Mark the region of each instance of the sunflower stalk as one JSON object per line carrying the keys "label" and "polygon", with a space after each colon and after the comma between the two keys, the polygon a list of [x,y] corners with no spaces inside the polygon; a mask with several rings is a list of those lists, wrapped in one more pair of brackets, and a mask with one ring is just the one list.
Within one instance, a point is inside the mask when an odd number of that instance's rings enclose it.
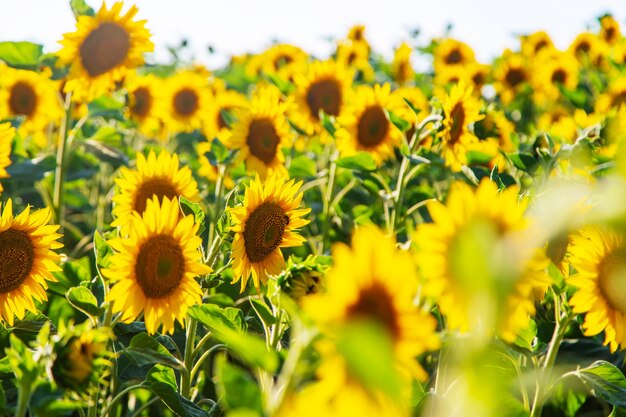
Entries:
{"label": "sunflower stalk", "polygon": [[188,318],[184,355],[184,363],[183,361],[185,372],[181,372],[181,377],[180,394],[184,397],[190,399],[191,377],[193,365],[193,357],[195,337],[197,328],[197,321],[189,316]]}
{"label": "sunflower stalk", "polygon": [[72,122],[72,106],[71,93],[67,93],[64,105],[65,113],[60,125],[59,136],[59,143],[57,149],[55,173],[53,193],[53,204],[56,222],[60,225],[59,233],[63,235],[64,227],[64,188],[66,172],[66,164],[68,137]]}
{"label": "sunflower stalk", "polygon": [[26,383],[21,383],[18,388],[18,402],[15,414],[16,417],[22,417],[26,416],[26,414],[31,393],[31,388],[30,384]]}
{"label": "sunflower stalk", "polygon": [[323,220],[324,220],[322,232],[322,244],[320,253],[323,254],[327,248],[330,242],[328,240],[328,235],[330,228],[330,216],[332,199],[337,166],[336,161],[338,157],[338,151],[334,150],[331,150],[329,159],[330,165],[328,172],[328,179],[324,194],[323,207]]}

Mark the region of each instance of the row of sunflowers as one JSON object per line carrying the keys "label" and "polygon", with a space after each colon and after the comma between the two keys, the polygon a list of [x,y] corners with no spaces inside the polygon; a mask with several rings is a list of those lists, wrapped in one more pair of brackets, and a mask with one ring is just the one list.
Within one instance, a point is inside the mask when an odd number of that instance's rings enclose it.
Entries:
{"label": "row of sunflowers", "polygon": [[[81,0],[69,2],[77,21],[51,53],[31,42],[0,42],[0,414],[19,416],[229,416],[233,417],[380,416],[626,416],[626,382],[622,349],[626,346],[626,42],[613,16],[603,15],[561,51],[543,31],[519,37],[519,44],[487,64],[479,62],[470,46],[448,35],[424,43],[416,31],[396,49],[391,63],[372,49],[363,26],[354,26],[329,58],[314,57],[296,46],[278,43],[259,53],[231,57],[227,67],[211,70],[180,58],[180,47],[172,47],[170,63],[153,62],[151,34],[135,7],[118,3],[95,10]],[[419,57],[433,62],[429,70],[417,72],[412,62]]]}

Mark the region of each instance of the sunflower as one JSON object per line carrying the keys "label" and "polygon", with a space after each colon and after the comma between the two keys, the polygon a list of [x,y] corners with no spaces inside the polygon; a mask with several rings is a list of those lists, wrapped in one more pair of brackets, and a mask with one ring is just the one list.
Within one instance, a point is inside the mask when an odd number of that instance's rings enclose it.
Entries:
{"label": "sunflower", "polygon": [[469,145],[477,141],[476,136],[470,131],[469,126],[483,118],[479,112],[480,102],[472,96],[472,87],[464,87],[464,83],[453,86],[449,95],[444,98],[443,103],[444,118],[443,123],[443,129],[439,134],[442,145],[442,152],[446,165],[451,167],[455,171],[460,171],[462,166],[467,163],[467,158],[466,154]]}
{"label": "sunflower", "polygon": [[207,77],[192,71],[188,70],[179,72],[169,78],[165,82],[163,95],[164,121],[167,132],[172,135],[182,132],[191,132],[195,130],[201,130],[205,127],[204,120],[208,112],[212,98],[209,89],[209,85]]}
{"label": "sunflower", "polygon": [[551,102],[555,102],[561,95],[560,87],[569,90],[575,90],[578,85],[578,79],[579,67],[578,62],[572,54],[556,52],[550,53],[546,51],[537,61],[534,65],[536,70],[533,73],[533,90],[535,102],[539,104],[545,104]]}
{"label": "sunflower", "polygon": [[305,298],[321,292],[325,287],[326,277],[329,267],[328,262],[319,257],[309,256],[303,260],[293,257],[289,257],[287,264],[283,272],[277,277],[276,281],[280,289],[288,295],[295,301],[300,304]]}
{"label": "sunflower", "polygon": [[622,66],[626,66],[626,39],[625,39],[613,46],[611,53],[611,58],[614,63]]}
{"label": "sunflower", "polygon": [[364,25],[353,25],[349,30],[347,37],[348,40],[357,43],[362,43],[369,46],[369,44],[365,37],[365,31],[366,29]]}
{"label": "sunflower", "polygon": [[626,270],[626,248],[623,235],[615,231],[597,227],[587,227],[571,237],[568,260],[577,272],[567,277],[567,283],[578,289],[569,301],[574,313],[586,313],[583,326],[585,336],[592,336],[604,331],[605,335],[604,344],[610,346],[611,351],[615,351],[619,347],[624,348],[626,340],[626,303],[624,283],[624,274]]}
{"label": "sunflower", "polygon": [[490,155],[494,158],[489,163],[490,167],[498,166],[501,170],[505,168],[507,159],[502,153],[509,153],[514,152],[515,146],[510,139],[514,131],[514,126],[512,122],[506,118],[505,114],[501,111],[493,109],[487,109],[484,113],[484,118],[474,124],[474,133],[479,140],[476,146],[472,145],[470,150],[477,150]]}
{"label": "sunflower", "polygon": [[439,71],[443,68],[449,66],[463,66],[475,61],[475,55],[472,49],[466,44],[460,41],[451,38],[447,38],[436,45],[434,52],[434,66],[435,72]]}
{"label": "sunflower", "polygon": [[336,62],[341,66],[356,71],[356,78],[361,79],[366,82],[372,82],[375,76],[374,71],[369,61],[369,50],[366,44],[357,42],[347,41],[338,43],[336,53]]}
{"label": "sunflower", "polygon": [[308,56],[306,52],[295,46],[287,44],[280,44],[273,46],[264,52],[262,56],[262,71],[269,74],[274,73],[281,74],[285,79],[289,79],[295,69],[306,63]]}
{"label": "sunflower", "polygon": [[320,110],[329,116],[336,117],[341,115],[345,108],[346,100],[352,85],[353,74],[335,61],[330,60],[322,62],[318,61],[313,62],[303,74],[296,74],[295,79],[296,90],[295,95],[295,107],[291,118],[297,126],[309,135],[321,134],[327,139],[326,134],[320,122]]}
{"label": "sunflower", "polygon": [[615,19],[612,15],[608,14],[600,17],[600,24],[601,28],[600,32],[599,37],[607,43],[607,44],[612,45],[616,44],[622,37],[619,23]]}
{"label": "sunflower", "polygon": [[291,139],[290,127],[285,116],[288,104],[282,101],[280,91],[275,86],[269,85],[257,90],[250,101],[249,106],[244,107],[235,112],[236,121],[232,128],[232,134],[227,141],[227,145],[234,149],[239,149],[238,160],[245,161],[247,170],[256,173],[262,178],[275,172],[285,175],[287,171],[284,165],[284,156],[281,149],[290,143]]}
{"label": "sunflower", "polygon": [[[219,167],[212,165],[206,155],[206,154],[210,152],[212,147],[212,140],[202,140],[197,147],[198,161],[199,163],[198,174],[213,183],[217,181],[219,174]],[[225,189],[232,189],[234,186],[234,181],[230,175],[226,175],[223,179]]]}
{"label": "sunflower", "polygon": [[415,74],[411,64],[410,58],[412,50],[411,46],[404,42],[395,50],[391,68],[392,78],[401,86],[411,81]]}
{"label": "sunflower", "polygon": [[605,56],[608,56],[609,52],[608,46],[596,35],[590,32],[581,32],[574,40],[568,49],[568,51],[576,57],[582,65],[587,65],[598,66],[602,65]]}
{"label": "sunflower", "polygon": [[13,325],[14,319],[23,319],[26,310],[36,313],[36,307],[33,299],[40,301],[47,300],[46,290],[47,286],[46,281],[56,281],[51,272],[62,271],[58,265],[59,257],[52,249],[57,249],[63,246],[57,240],[62,236],[56,233],[59,225],[48,225],[52,212],[47,208],[31,213],[29,206],[17,216],[13,215],[12,199],[10,199],[4,204],[0,218],[0,320],[6,321],[9,325]]}
{"label": "sunflower", "polygon": [[370,153],[378,164],[393,156],[393,150],[402,143],[402,132],[392,124],[387,115],[387,111],[394,112],[403,105],[399,96],[390,93],[390,84],[370,86],[361,86],[356,89],[354,96],[344,115],[337,118],[339,128],[335,134],[337,148],[344,157],[362,151]]}
{"label": "sunflower", "polygon": [[540,132],[544,132],[561,141],[568,143],[573,143],[577,136],[577,128],[576,123],[569,110],[562,106],[555,106],[548,111],[540,115],[537,121],[537,130]]}
{"label": "sunflower", "polygon": [[481,64],[476,62],[473,62],[463,66],[445,66],[435,73],[435,78],[434,83],[438,86],[445,87],[451,84],[455,84],[462,82],[468,85],[473,85],[473,91],[475,95],[480,96],[482,88],[488,79],[490,68],[488,65]]}
{"label": "sunflower", "polygon": [[[2,123],[0,126],[0,179],[6,178],[10,177],[6,169],[11,163],[10,155],[11,155],[13,139],[15,135],[15,129],[8,123]],[[1,193],[4,189],[0,182],[0,191]]]}
{"label": "sunflower", "polygon": [[136,68],[144,63],[144,53],[153,51],[154,46],[150,39],[150,33],[145,27],[145,20],[137,21],[133,20],[138,10],[133,4],[126,13],[122,15],[123,3],[117,2],[108,10],[104,3],[96,15],[92,17],[84,15],[78,17],[76,31],[64,35],[64,39],[60,43],[63,47],[57,54],[59,58],[58,63],[62,65],[70,65],[70,70],[65,88],[65,92],[72,92],[74,101],[90,101],[115,88],[117,83],[123,79],[129,69]]}
{"label": "sunflower", "polygon": [[450,329],[474,330],[479,324],[480,317],[487,319],[494,314],[476,314],[484,305],[484,295],[493,293],[492,299],[500,312],[497,316],[499,321],[494,324],[501,336],[508,341],[514,340],[517,333],[529,325],[529,317],[535,313],[534,302],[544,294],[551,282],[545,271],[548,261],[544,253],[530,244],[530,225],[524,214],[527,203],[525,199],[520,201],[517,187],[511,187],[500,193],[494,182],[484,179],[475,191],[466,183],[456,182],[451,186],[446,205],[436,202],[427,206],[434,222],[419,225],[414,238],[417,248],[417,259],[424,281],[424,294],[436,299]]}
{"label": "sunflower", "polygon": [[521,51],[523,55],[532,59],[536,57],[541,53],[555,50],[553,42],[550,36],[544,31],[538,31],[529,35],[522,36],[520,37],[521,43]]}
{"label": "sunflower", "polygon": [[24,116],[24,120],[18,130],[22,136],[31,136],[38,147],[43,148],[47,142],[47,131],[49,126],[58,124],[63,116],[63,110],[58,98],[53,82],[39,73],[31,71],[8,68],[2,69],[0,93],[0,119]]}
{"label": "sunflower", "polygon": [[155,197],[148,200],[142,216],[136,215],[131,217],[130,234],[125,238],[114,239],[107,241],[115,251],[111,259],[109,268],[103,269],[103,275],[114,283],[107,297],[112,304],[113,313],[122,312],[121,321],[132,322],[143,312],[146,329],[152,335],[161,324],[164,333],[174,333],[175,321],[183,324],[188,308],[201,302],[202,291],[194,277],[211,273],[211,268],[201,262],[202,256],[199,250],[203,240],[197,235],[199,224],[195,224],[192,214],[182,218],[177,200],[165,197],[160,201]]}
{"label": "sunflower", "polygon": [[[401,87],[393,92],[393,94],[400,99],[401,106],[395,109],[395,113],[402,119],[411,123],[411,128],[404,133],[407,143],[411,141],[416,132],[417,125],[430,114],[430,107],[429,102],[422,90],[417,87]],[[426,137],[423,142],[431,141],[430,136]],[[412,104],[410,107],[408,103]]]}
{"label": "sunflower", "polygon": [[218,137],[224,139],[230,131],[231,117],[235,110],[243,108],[248,105],[248,101],[245,95],[233,90],[228,90],[216,91],[207,109],[206,118],[206,128],[207,138]]}
{"label": "sunflower", "polygon": [[115,227],[121,227],[124,234],[131,221],[134,213],[141,215],[146,209],[148,201],[155,197],[161,201],[165,198],[176,200],[181,195],[191,201],[199,201],[199,193],[197,183],[193,178],[190,168],[186,166],[180,168],[178,156],[163,150],[157,155],[151,150],[147,158],[141,153],[137,153],[136,170],[122,167],[120,171],[120,177],[115,180],[120,191],[113,198],[114,205],[112,213],[116,218],[111,225]]}
{"label": "sunflower", "polygon": [[232,217],[233,226],[231,230],[235,233],[231,257],[233,261],[233,284],[241,281],[241,293],[245,288],[250,275],[257,290],[267,281],[267,276],[278,274],[283,270],[285,263],[281,248],[299,246],[306,240],[297,233],[297,229],[309,223],[309,221],[300,217],[308,213],[311,209],[297,209],[302,199],[302,193],[297,194],[302,182],[295,183],[279,175],[270,175],[263,184],[258,177],[246,188],[243,205],[228,209]]}
{"label": "sunflower", "polygon": [[151,74],[141,76],[136,75],[126,78],[127,102],[127,118],[137,123],[142,134],[150,138],[165,139],[163,132],[161,119],[163,111],[163,100],[161,94],[163,81]]}
{"label": "sunflower", "polygon": [[504,104],[508,104],[527,86],[530,81],[531,77],[524,57],[519,54],[514,53],[507,49],[494,70],[494,86],[501,100]]}
{"label": "sunflower", "polygon": [[597,113],[607,113],[612,109],[617,109],[626,104],[626,76],[622,76],[612,80],[609,84],[607,90],[598,97],[596,102],[595,111]]}
{"label": "sunflower", "polygon": [[324,329],[333,328],[337,331],[341,331],[341,326],[348,323],[365,320],[379,324],[392,342],[396,364],[400,370],[408,370],[411,375],[422,380],[428,376],[416,360],[417,356],[426,351],[439,348],[439,340],[435,333],[437,325],[436,320],[432,316],[415,305],[414,300],[418,292],[419,282],[411,255],[405,251],[398,250],[394,239],[387,236],[374,226],[365,226],[356,230],[352,238],[352,247],[339,243],[332,248],[334,263],[326,278],[326,291],[309,297],[304,300],[304,310]]}

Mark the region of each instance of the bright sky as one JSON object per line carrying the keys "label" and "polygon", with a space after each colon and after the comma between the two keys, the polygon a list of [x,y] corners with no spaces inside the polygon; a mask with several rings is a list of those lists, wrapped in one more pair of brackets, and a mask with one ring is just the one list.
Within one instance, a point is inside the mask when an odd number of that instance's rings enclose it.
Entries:
{"label": "bright sky", "polygon": [[[622,25],[626,25],[626,0],[383,0],[126,0],[128,4],[137,4],[140,18],[146,19],[157,48],[156,57],[159,61],[168,58],[164,45],[176,45],[184,37],[190,40],[191,52],[196,60],[213,68],[224,64],[228,55],[261,50],[271,44],[274,39],[295,44],[318,56],[327,56],[333,48],[327,37],[344,37],[349,27],[358,23],[367,25],[366,36],[377,51],[389,57],[394,47],[408,38],[409,31],[416,28],[422,30],[417,45],[425,45],[432,36],[442,36],[448,23],[453,24],[452,36],[469,43],[475,50],[480,60],[487,61],[507,47],[515,47],[517,43],[515,35],[546,29],[558,47],[565,48],[577,33],[594,24],[594,18],[606,12],[611,12]],[[56,50],[63,33],[74,31],[74,20],[67,0],[0,0],[0,9],[3,19],[0,29],[0,40],[25,40],[43,43],[48,51]],[[87,0],[90,5],[97,9],[101,0]],[[217,53],[211,56],[207,51],[207,45],[212,45]]]}

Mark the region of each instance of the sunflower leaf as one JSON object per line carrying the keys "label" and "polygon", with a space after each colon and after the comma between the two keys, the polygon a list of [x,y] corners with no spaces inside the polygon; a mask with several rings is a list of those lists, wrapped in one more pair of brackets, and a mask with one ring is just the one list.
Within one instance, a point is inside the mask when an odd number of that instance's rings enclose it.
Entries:
{"label": "sunflower leaf", "polygon": [[290,178],[314,178],[317,173],[317,169],[316,165],[315,160],[305,155],[299,155],[291,160],[291,162],[288,170]]}
{"label": "sunflower leaf", "polygon": [[411,124],[396,114],[392,112],[388,111],[389,119],[399,130],[403,132],[403,133],[407,131],[411,128]]}
{"label": "sunflower leaf", "polygon": [[43,53],[43,47],[42,45],[29,42],[0,42],[0,60],[5,62],[12,67],[27,69],[36,69]]}
{"label": "sunflower leaf", "polygon": [[200,237],[206,229],[206,216],[200,205],[198,203],[192,202],[185,198],[182,195],[179,199],[179,202],[184,215],[194,215],[194,223],[199,224],[199,228],[197,233]]}
{"label": "sunflower leaf", "polygon": [[366,152],[361,152],[354,155],[340,158],[336,161],[337,166],[348,169],[352,170],[361,171],[372,171],[376,170],[376,162],[370,154]]}
{"label": "sunflower leaf", "polygon": [[74,16],[77,20],[81,16],[85,15],[86,16],[94,16],[95,13],[93,8],[92,8],[83,0],[70,0],[70,6],[72,10]]}
{"label": "sunflower leaf", "polygon": [[171,354],[164,346],[146,333],[139,333],[133,337],[128,348],[125,349],[125,353],[139,366],[158,363],[179,369],[182,369],[184,366],[182,362]]}
{"label": "sunflower leaf", "polygon": [[222,354],[216,357],[215,364],[216,388],[218,393],[218,397],[222,399],[224,407],[230,410],[243,408],[248,409],[255,410],[260,413],[262,410],[262,402],[261,391],[250,374],[239,367],[228,362],[225,355]]}
{"label": "sunflower leaf", "polygon": [[70,288],[66,293],[66,298],[72,306],[89,316],[94,317],[98,317],[100,314],[100,309],[98,306],[97,300],[93,293],[86,287],[82,286]]}
{"label": "sunflower leaf", "polygon": [[149,389],[161,399],[166,406],[178,416],[185,417],[209,417],[208,413],[194,403],[178,394],[175,389],[171,386],[170,381],[164,381],[159,379],[165,375],[165,374],[159,371],[157,378],[151,378],[143,382],[142,385]]}
{"label": "sunflower leaf", "polygon": [[513,163],[515,167],[525,172],[529,173],[533,173],[537,167],[538,161],[529,153],[520,152],[518,153],[513,153],[507,154],[508,159]]}
{"label": "sunflower leaf", "polygon": [[602,399],[615,406],[626,407],[626,379],[621,371],[617,367],[606,361],[599,360],[584,368],[577,371],[577,375],[583,383],[595,397]]}

